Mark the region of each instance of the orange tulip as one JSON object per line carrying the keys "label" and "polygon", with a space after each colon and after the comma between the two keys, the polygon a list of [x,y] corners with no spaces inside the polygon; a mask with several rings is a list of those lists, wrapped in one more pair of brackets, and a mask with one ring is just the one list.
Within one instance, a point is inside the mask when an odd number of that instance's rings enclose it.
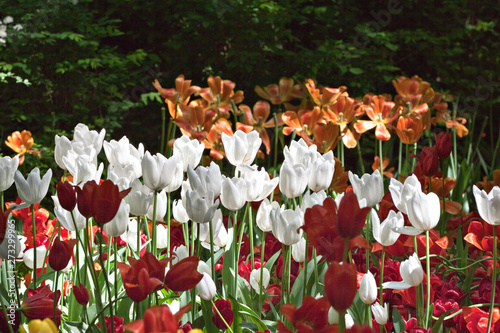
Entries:
{"label": "orange tulip", "polygon": [[21,132],[17,131],[13,132],[11,136],[10,135],[4,143],[19,155],[19,166],[24,162],[24,155],[27,153],[36,155],[40,158],[41,157],[40,152],[31,149],[34,143],[34,139],[33,139],[30,131],[24,130]]}
{"label": "orange tulip", "polygon": [[304,92],[300,84],[294,85],[293,79],[284,77],[279,80],[279,85],[273,84],[267,86],[263,88],[259,86],[255,86],[255,91],[260,97],[265,99],[269,101],[274,105],[278,105],[283,104],[296,98],[304,98]]}
{"label": "orange tulip", "polygon": [[157,79],[153,83],[154,86],[160,94],[162,98],[166,99],[166,102],[170,100],[173,104],[177,104],[179,102],[187,105],[192,94],[197,92],[202,88],[195,86],[191,86],[191,80],[185,80],[184,75],[179,75],[175,80],[175,88],[168,89],[162,88]]}
{"label": "orange tulip", "polygon": [[377,140],[386,141],[390,139],[390,134],[388,129],[401,113],[401,107],[396,107],[394,102],[389,101],[382,95],[377,96],[365,96],[365,105],[362,106],[370,120],[358,120],[354,125],[355,129],[360,133],[363,133],[375,127],[375,135]]}
{"label": "orange tulip", "polygon": [[399,138],[403,143],[408,144],[413,144],[419,140],[423,132],[423,125],[421,117],[413,114],[408,117],[399,117],[398,124],[397,122],[396,132]]}
{"label": "orange tulip", "polygon": [[337,88],[321,87],[321,89],[318,87],[317,89],[315,83],[312,79],[308,79],[305,85],[311,96],[313,100],[316,105],[322,107],[334,104],[341,95],[346,91],[347,87],[343,86]]}

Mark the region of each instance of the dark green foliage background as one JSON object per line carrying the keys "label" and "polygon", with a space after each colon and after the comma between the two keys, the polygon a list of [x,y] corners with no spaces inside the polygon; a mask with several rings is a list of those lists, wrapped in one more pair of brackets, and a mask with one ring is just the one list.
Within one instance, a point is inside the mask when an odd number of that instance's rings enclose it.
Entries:
{"label": "dark green foliage background", "polygon": [[[44,150],[45,162],[50,165],[54,134],[70,133],[77,123],[82,122],[94,128],[105,127],[111,138],[117,139],[126,134],[135,145],[142,141],[148,150],[158,150],[161,121],[160,104],[156,100],[151,82],[157,77],[165,88],[173,87],[176,76],[183,74],[196,85],[205,86],[208,75],[218,75],[237,83],[236,89],[245,91],[245,104],[252,105],[259,99],[253,90],[256,85],[276,84],[282,75],[299,79],[316,78],[320,84],[333,87],[346,85],[351,96],[361,96],[367,92],[395,94],[391,80],[401,75],[410,76],[417,75],[430,82],[436,91],[446,91],[460,98],[459,112],[480,115],[476,128],[488,116],[490,120],[486,127],[486,149],[492,149],[493,139],[499,128],[496,110],[498,106],[500,42],[498,24],[499,2],[495,0],[483,1],[400,1],[396,0],[360,2],[342,0],[254,1],[198,1],[78,0],[1,0],[0,19],[10,14],[15,21],[9,26],[7,44],[0,44],[0,72],[9,72],[32,83],[29,87],[9,77],[0,82],[0,138],[5,139],[12,131],[27,129],[33,132],[39,149]],[[2,141],[0,154],[13,155]],[[21,23],[24,30],[14,31],[11,25]]]}

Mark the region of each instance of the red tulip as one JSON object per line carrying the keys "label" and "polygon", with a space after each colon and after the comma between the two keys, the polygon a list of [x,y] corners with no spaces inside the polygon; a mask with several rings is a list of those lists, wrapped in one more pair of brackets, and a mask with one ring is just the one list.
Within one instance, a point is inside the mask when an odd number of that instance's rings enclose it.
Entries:
{"label": "red tulip", "polygon": [[196,286],[201,280],[203,276],[197,270],[199,258],[194,256],[191,256],[180,261],[171,267],[171,268],[167,273],[165,279],[165,283],[168,288],[172,290],[177,292],[190,290]]}
{"label": "red tulip", "polygon": [[9,332],[9,328],[8,327],[9,323],[10,323],[15,333],[17,331],[20,325],[21,319],[21,314],[12,307],[8,306],[2,306],[6,308],[7,317],[7,321],[5,317],[3,311],[0,307],[0,332]]}
{"label": "red tulip", "polygon": [[3,241],[7,230],[8,217],[10,213],[11,209],[7,209],[6,211],[3,211],[2,207],[0,207],[0,245]]}
{"label": "red tulip", "polygon": [[82,305],[82,306],[86,306],[88,303],[90,298],[89,295],[87,288],[83,284],[79,283],[81,284],[77,287],[78,286],[73,286],[73,293],[78,303]]}
{"label": "red tulip", "polygon": [[178,331],[179,326],[179,322],[184,313],[188,311],[191,304],[189,304],[179,310],[175,315],[171,313],[170,308],[166,305],[154,306],[146,310],[142,319],[124,325],[124,329],[125,329],[134,333],[145,333],[168,332],[174,333]]}
{"label": "red tulip", "polygon": [[332,307],[340,313],[345,312],[351,305],[357,293],[357,272],[355,264],[345,263],[339,263],[334,261],[330,263],[324,279],[325,291]]}
{"label": "red tulip", "polygon": [[78,208],[81,214],[87,218],[92,217],[100,226],[111,221],[115,216],[118,211],[121,201],[131,190],[130,188],[120,192],[118,186],[114,184],[111,180],[106,180],[99,185],[94,181],[90,181],[84,184],[83,189],[77,187],[76,190],[78,194],[77,198]]}
{"label": "red tulip", "polygon": [[436,143],[437,153],[440,159],[443,160],[449,157],[450,154],[452,149],[452,136],[450,132],[441,132],[436,138]]}
{"label": "red tulip", "polygon": [[59,238],[56,238],[51,248],[48,258],[49,266],[56,271],[60,271],[67,267],[68,263],[72,257],[74,245],[79,241],[75,239],[69,240],[65,242],[60,240]]}
{"label": "red tulip", "polygon": [[[297,309],[295,304],[285,304],[281,306],[280,311],[288,320],[296,330],[296,332],[334,332],[335,325],[328,325],[328,313],[330,306],[326,297],[324,297],[317,299],[311,296],[306,296],[303,300],[302,305]],[[293,332],[285,326],[283,322],[279,321],[278,324],[278,332],[290,333]]]}
{"label": "red tulip", "polygon": [[60,318],[62,313],[60,309],[56,308],[56,314],[57,318],[54,321],[54,293],[50,291],[49,285],[47,285],[40,288],[35,291],[28,291],[29,296],[24,299],[21,306],[23,313],[27,318],[32,319],[41,319],[50,318],[58,327],[60,322]]}
{"label": "red tulip", "polygon": [[131,267],[123,263],[117,263],[121,274],[124,287],[127,294],[133,301],[140,302],[146,298],[151,293],[163,285],[163,282],[157,278],[149,276],[147,264],[143,260],[138,260]]}
{"label": "red tulip", "polygon": [[338,217],[337,230],[340,236],[346,239],[352,239],[360,235],[363,228],[365,224],[366,218],[371,209],[368,207],[364,208],[360,208],[358,200],[356,195],[352,192],[346,192],[339,205],[338,212]]}
{"label": "red tulip", "polygon": [[[213,314],[212,321],[216,327],[223,330],[227,329],[226,323],[230,326],[233,324],[234,314],[232,310],[230,300],[218,299],[220,300],[215,301],[212,310]],[[221,316],[219,316],[222,315],[222,319]]]}
{"label": "red tulip", "polygon": [[56,185],[57,195],[61,207],[68,211],[72,211],[75,207],[77,202],[76,193],[75,187],[72,185],[67,181],[63,182],[60,182]]}

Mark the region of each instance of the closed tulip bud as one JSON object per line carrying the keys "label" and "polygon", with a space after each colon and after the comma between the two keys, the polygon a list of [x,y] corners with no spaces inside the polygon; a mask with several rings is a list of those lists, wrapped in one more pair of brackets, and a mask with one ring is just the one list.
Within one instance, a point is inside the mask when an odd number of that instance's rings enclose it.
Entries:
{"label": "closed tulip bud", "polygon": [[63,182],[59,182],[56,186],[57,194],[57,198],[59,199],[59,203],[61,207],[68,211],[72,211],[75,208],[76,204],[76,192],[74,187],[67,181]]}
{"label": "closed tulip bud", "polygon": [[434,147],[424,147],[419,157],[419,163],[421,168],[424,175],[431,177],[438,171],[439,164],[439,160],[437,152],[435,145]]}
{"label": "closed tulip bud", "polygon": [[332,307],[339,312],[345,312],[352,304],[357,292],[357,272],[355,264],[345,263],[339,263],[335,261],[332,261],[329,266],[324,279],[325,291]]}
{"label": "closed tulip bud", "polygon": [[166,157],[159,153],[153,156],[147,151],[146,152],[141,162],[144,184],[152,190],[156,191],[160,191],[173,184],[179,187],[182,183],[182,178],[179,182],[179,174],[182,174],[182,162],[177,160],[177,156],[173,156],[167,159]]}
{"label": "closed tulip bud", "polygon": [[334,173],[335,167],[335,163],[332,150],[326,153],[327,154],[322,155],[318,153],[316,160],[309,165],[309,171],[308,186],[312,191],[317,192],[328,189],[332,181]]}
{"label": "closed tulip bud", "polygon": [[360,285],[359,292],[359,296],[360,298],[365,304],[370,305],[377,299],[377,293],[378,291],[375,279],[373,275],[369,270],[366,274],[364,274]]}
{"label": "closed tulip bud", "polygon": [[222,178],[221,172],[219,166],[212,161],[209,167],[198,166],[194,171],[189,165],[187,171],[189,184],[192,190],[194,190],[198,192],[201,197],[206,196],[208,192],[212,192],[215,198],[221,194]]}
{"label": "closed tulip bud", "polygon": [[256,221],[257,226],[264,232],[268,232],[272,230],[271,217],[272,211],[275,209],[280,209],[279,204],[275,201],[269,203],[269,199],[265,198],[261,203],[257,212]]}
{"label": "closed tulip bud", "polygon": [[[253,289],[259,294],[266,290],[269,284],[270,278],[270,274],[268,269],[264,267],[260,267],[262,268],[252,270],[251,274],[250,275],[250,284]],[[263,289],[261,292],[260,288],[261,284]],[[262,282],[261,279],[261,273],[262,275]],[[260,271],[263,270],[262,272]]]}
{"label": "closed tulip bud", "polygon": [[307,259],[305,258],[306,254],[306,241],[304,237],[301,237],[299,241],[291,246],[292,248],[292,258],[297,262],[303,262]]}
{"label": "closed tulip bud", "polygon": [[199,257],[191,256],[180,261],[171,267],[171,268],[167,273],[165,277],[165,283],[168,287],[170,289],[177,292],[184,291],[191,289],[197,285],[201,281],[204,276],[197,271]]}
{"label": "closed tulip bud", "polygon": [[116,214],[108,223],[104,224],[103,229],[109,235],[107,236],[116,237],[120,236],[126,232],[128,224],[130,220],[129,217],[130,209],[129,205],[122,200],[122,201]]}
{"label": "closed tulip bud", "polygon": [[77,241],[76,239],[72,239],[66,242],[62,241],[58,238],[56,238],[53,244],[49,253],[48,260],[50,267],[56,271],[60,271],[66,268],[73,255],[73,248]]}
{"label": "closed tulip bud", "polygon": [[360,178],[356,175],[349,171],[349,179],[353,187],[353,191],[356,195],[359,201],[365,198],[366,202],[366,207],[373,207],[381,201],[384,194],[383,181],[381,176],[379,170],[375,170],[372,174],[365,174]]}
{"label": "closed tulip bud", "polygon": [[438,223],[440,218],[441,210],[439,197],[433,192],[426,194],[420,191],[416,191],[413,196],[409,204],[407,203],[408,217],[413,227],[421,232],[433,229]]}
{"label": "closed tulip bud", "polygon": [[220,196],[222,205],[226,208],[232,211],[237,211],[245,205],[246,201],[246,187],[247,183],[246,183],[245,179],[236,177],[230,178],[223,176],[222,191]]}
{"label": "closed tulip bud", "polygon": [[187,214],[191,220],[197,223],[208,223],[212,219],[219,204],[219,200],[214,201],[214,197],[213,193],[209,191],[207,194],[207,197],[201,197],[197,191],[190,191],[188,190],[186,194],[186,210]]}
{"label": "closed tulip bud", "polygon": [[297,197],[303,193],[307,187],[308,181],[309,172],[303,164],[291,164],[285,160],[282,165],[280,170],[279,185],[280,190],[283,194],[289,198],[293,198]]}
{"label": "closed tulip bud", "polygon": [[484,190],[480,190],[475,184],[473,187],[473,192],[476,202],[478,211],[481,218],[491,225],[500,225],[500,187],[494,186],[488,194]]}
{"label": "closed tulip bud", "polygon": [[203,277],[199,283],[197,284],[197,288],[199,296],[204,300],[209,301],[213,299],[215,297],[216,293],[216,287],[214,282],[210,276],[210,275],[205,272],[204,271],[203,276]]}
{"label": "closed tulip bud", "polygon": [[272,230],[273,234],[282,244],[287,245],[291,245],[297,243],[301,239],[303,230],[299,228],[304,224],[304,215],[298,206],[295,210],[288,209],[283,211],[279,209],[273,210],[271,216]]}
{"label": "closed tulip bud", "polygon": [[80,284],[77,288],[76,284],[74,287],[73,285],[73,293],[78,303],[82,305],[82,306],[86,306],[88,304],[90,297],[89,298],[89,293],[86,287],[81,282]]}
{"label": "closed tulip bud", "polygon": [[387,323],[389,314],[388,307],[388,303],[385,303],[383,308],[378,302],[370,306],[375,320],[379,325],[384,325]]}
{"label": "closed tulip bud", "polygon": [[0,157],[0,192],[7,190],[13,184],[14,180],[14,176],[17,170],[19,163],[19,156],[17,155],[13,158],[7,157]]}
{"label": "closed tulip bud", "polygon": [[440,159],[443,160],[447,158],[448,158],[451,153],[452,147],[452,136],[450,132],[441,132],[436,138],[436,145],[437,153]]}
{"label": "closed tulip bud", "polygon": [[130,213],[135,216],[141,216],[146,215],[148,211],[153,202],[153,192],[146,186],[141,183],[139,179],[135,179],[131,184],[131,192],[123,199],[128,203],[130,207]]}
{"label": "closed tulip bud", "polygon": [[167,195],[165,190],[161,190],[161,191],[157,193],[157,198],[155,215],[153,215],[154,205],[154,204],[149,205],[149,207],[146,215],[150,220],[157,221],[163,219],[166,214],[167,210]]}
{"label": "closed tulip bud", "polygon": [[40,175],[40,171],[38,168],[34,168],[28,175],[27,179],[24,178],[20,171],[16,171],[14,177],[15,183],[19,197],[26,203],[33,205],[40,202],[44,198],[47,193],[50,183],[52,176],[52,171],[53,170],[49,169],[41,179]]}

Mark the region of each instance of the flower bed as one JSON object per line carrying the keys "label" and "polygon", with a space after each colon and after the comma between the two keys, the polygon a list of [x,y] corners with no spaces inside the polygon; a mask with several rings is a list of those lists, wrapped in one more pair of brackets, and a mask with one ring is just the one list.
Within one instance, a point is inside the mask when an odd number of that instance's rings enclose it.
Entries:
{"label": "flower bed", "polygon": [[[37,154],[30,131],[14,132],[5,143],[19,155],[0,158],[1,211],[0,218],[1,293],[0,332],[214,332],[225,330],[232,332],[470,332],[500,331],[497,284],[497,240],[500,200],[499,177],[471,186],[469,157],[459,156],[457,147],[468,133],[465,119],[448,109],[452,97],[434,92],[428,83],[417,77],[395,79],[396,96],[366,94],[362,100],[349,97],[346,87],[331,88],[318,86],[311,78],[301,85],[283,77],[278,84],[255,88],[262,99],[251,108],[242,104],[244,94],[231,81],[210,77],[206,88],[196,87],[179,75],[172,90],[153,83],[166,103],[170,117],[162,129],[160,153],[152,154],[141,144],[133,147],[126,137],[105,142],[105,128],[98,132],[78,123],[71,139],[56,135],[54,157],[58,170],[41,171],[35,167],[26,176],[19,170],[26,154]],[[359,159],[373,158],[372,173],[365,173],[361,162],[361,178],[346,168],[350,150],[359,152]],[[18,199],[4,203],[3,192],[15,184]],[[43,208],[48,192],[53,194],[54,211]],[[53,174],[62,176],[53,190],[49,189]],[[362,140],[361,136],[369,136],[374,129],[374,140]],[[391,168],[388,156],[399,156]],[[373,141],[374,147],[360,149]]]}

